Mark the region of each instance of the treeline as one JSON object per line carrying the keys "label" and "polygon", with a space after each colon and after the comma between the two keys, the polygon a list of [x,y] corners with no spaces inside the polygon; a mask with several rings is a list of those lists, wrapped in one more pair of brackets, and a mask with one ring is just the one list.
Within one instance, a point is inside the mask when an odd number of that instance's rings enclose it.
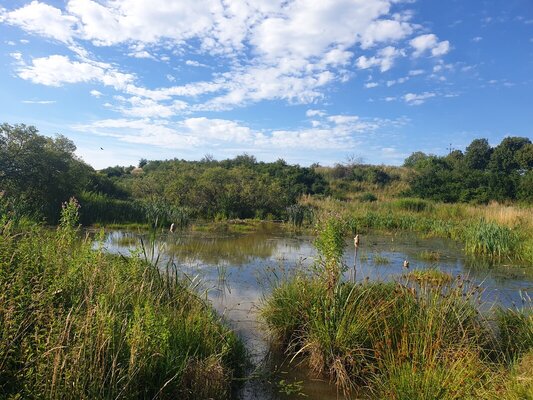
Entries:
{"label": "treeline", "polygon": [[530,139],[522,137],[507,137],[497,146],[491,147],[486,139],[477,139],[472,141],[465,151],[455,150],[444,156],[427,155],[421,152],[414,153],[404,161],[404,166],[412,168],[413,172],[409,178],[410,194],[417,197],[426,198],[444,202],[459,202],[486,203],[492,200],[501,201],[517,200],[525,202],[533,202],[533,145]]}
{"label": "treeline", "polygon": [[138,167],[111,167],[97,172],[74,154],[76,148],[73,142],[61,135],[51,138],[40,135],[34,126],[1,124],[0,129],[0,215],[23,216],[49,223],[57,223],[62,203],[75,196],[81,204],[80,215],[83,225],[98,222],[136,222],[161,223],[175,222],[185,225],[189,218],[286,218],[286,208],[296,203],[302,194],[327,194],[329,189],[324,177],[312,169],[288,164],[282,160],[271,163],[258,162],[253,156],[242,155],[232,159],[217,161],[209,156],[200,161],[169,160],[165,161],[153,161],[141,160]]}
{"label": "treeline", "polygon": [[71,197],[76,197],[81,205],[81,222],[85,224],[118,222],[165,223],[174,222],[185,226],[191,218],[217,219],[236,218],[289,219],[297,201],[303,194],[332,196],[342,200],[359,199],[375,200],[377,191],[381,197],[408,196],[432,199],[436,201],[486,203],[492,200],[533,202],[533,145],[528,138],[508,137],[495,147],[491,147],[486,139],[476,139],[463,151],[455,150],[445,157],[416,152],[406,159],[403,167],[364,165],[357,162],[336,165],[331,167],[289,165],[284,160],[268,163],[258,161],[252,156],[244,154],[231,159],[219,161],[208,155],[199,161],[172,160],[160,161],[140,160],[138,167],[110,167],[98,172],[76,156],[74,142],[61,135],[52,138],[40,135],[34,126],[1,124],[0,129],[0,215],[23,216],[53,224],[57,223],[61,204]]}

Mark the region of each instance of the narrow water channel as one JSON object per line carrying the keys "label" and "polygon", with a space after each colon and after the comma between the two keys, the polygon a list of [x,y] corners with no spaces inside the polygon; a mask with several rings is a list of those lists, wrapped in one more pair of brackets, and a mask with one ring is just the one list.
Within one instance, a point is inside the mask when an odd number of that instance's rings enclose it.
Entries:
{"label": "narrow water channel", "polygon": [[[271,283],[284,273],[289,273],[296,268],[311,268],[316,255],[312,237],[291,235],[269,225],[256,232],[243,234],[184,232],[159,235],[155,246],[162,254],[163,261],[171,259],[179,266],[180,271],[192,277],[198,276],[214,308],[223,315],[244,341],[256,370],[254,374],[258,377],[245,384],[239,396],[243,400],[301,399],[303,394],[310,400],[344,398],[326,381],[309,377],[304,366],[298,366],[296,362],[291,363],[282,356],[270,350],[266,329],[258,317],[258,308],[263,297],[268,294]],[[454,275],[468,276],[475,284],[484,287],[483,299],[487,308],[497,302],[508,306],[521,301],[520,291],[533,293],[533,274],[525,267],[503,263],[492,265],[479,260],[475,262],[464,257],[460,244],[449,240],[435,238],[419,239],[415,234],[363,234],[357,261],[357,280],[392,280],[404,273],[402,266],[404,260],[410,260],[410,269],[436,268]],[[139,248],[141,233],[125,231],[110,231],[105,234],[104,245],[109,252],[127,255]],[[347,238],[347,248],[344,258],[346,265],[353,266],[354,256],[352,241]],[[425,261],[429,252],[438,255],[436,261]]]}

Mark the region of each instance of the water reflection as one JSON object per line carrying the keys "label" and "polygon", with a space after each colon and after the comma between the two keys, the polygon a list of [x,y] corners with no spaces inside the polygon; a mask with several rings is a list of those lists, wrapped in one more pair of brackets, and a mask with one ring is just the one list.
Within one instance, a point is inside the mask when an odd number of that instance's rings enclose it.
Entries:
{"label": "water reflection", "polygon": [[[262,369],[260,374],[263,378],[246,383],[240,397],[246,399],[270,400],[300,398],[297,394],[284,395],[279,384],[281,380],[290,384],[302,381],[302,391],[310,400],[342,398],[328,382],[308,378],[305,368],[296,368],[280,355],[270,353],[265,328],[257,318],[257,307],[261,299],[269,290],[269,282],[284,272],[289,272],[297,268],[310,268],[316,254],[311,237],[291,236],[277,230],[263,230],[258,232],[243,234],[183,232],[158,236],[154,248],[162,254],[163,261],[173,259],[183,273],[190,275],[199,275],[216,310],[223,315],[244,340],[255,365]],[[410,234],[397,234],[383,235],[369,234],[361,237],[357,263],[357,280],[392,280],[405,272],[402,266],[404,260],[409,260],[411,269],[438,268],[453,275],[469,276],[472,281],[484,288],[483,299],[489,304],[496,301],[508,305],[520,302],[520,290],[533,291],[533,275],[527,268],[503,263],[491,264],[486,261],[465,258],[458,242],[437,238],[422,239]],[[147,243],[147,237],[140,233],[115,231],[106,233],[103,245],[108,251],[127,255],[139,248],[142,239]],[[354,262],[353,239],[347,239],[347,250],[343,261],[351,268]],[[434,254],[435,261],[428,257],[429,253]]]}

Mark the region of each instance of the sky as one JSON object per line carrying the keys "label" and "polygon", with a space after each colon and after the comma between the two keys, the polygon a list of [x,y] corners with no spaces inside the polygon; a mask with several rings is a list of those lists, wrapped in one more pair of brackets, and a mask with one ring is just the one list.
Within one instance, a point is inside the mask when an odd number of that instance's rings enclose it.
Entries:
{"label": "sky", "polygon": [[399,165],[414,151],[443,155],[454,149],[464,149],[474,138],[486,138],[495,146],[506,136],[533,137],[533,0],[141,0],[0,1],[0,122],[33,124],[45,135],[63,134],[75,142],[78,156],[97,169],[115,165],[136,165],[140,159],[200,159],[208,154],[219,160],[245,153],[255,155],[258,160],[273,161],[282,158],[291,163],[331,165],[356,158],[366,163]]}

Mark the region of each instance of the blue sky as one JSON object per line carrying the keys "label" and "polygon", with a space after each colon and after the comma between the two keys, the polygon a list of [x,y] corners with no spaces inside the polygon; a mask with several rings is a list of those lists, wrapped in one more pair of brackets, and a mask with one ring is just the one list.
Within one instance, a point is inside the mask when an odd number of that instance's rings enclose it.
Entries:
{"label": "blue sky", "polygon": [[95,167],[136,164],[140,158],[155,159],[173,158],[198,159],[209,153],[219,160],[246,152],[266,161],[281,159],[305,165],[317,162],[327,166],[354,156],[374,164],[400,164],[413,150],[444,155],[450,147],[462,149],[474,138],[485,137],[493,146],[509,135],[533,138],[533,2],[529,0],[439,0],[245,0],[86,0],[40,1],[0,1],[0,122],[34,124],[44,135],[63,134],[75,141],[78,155]]}

